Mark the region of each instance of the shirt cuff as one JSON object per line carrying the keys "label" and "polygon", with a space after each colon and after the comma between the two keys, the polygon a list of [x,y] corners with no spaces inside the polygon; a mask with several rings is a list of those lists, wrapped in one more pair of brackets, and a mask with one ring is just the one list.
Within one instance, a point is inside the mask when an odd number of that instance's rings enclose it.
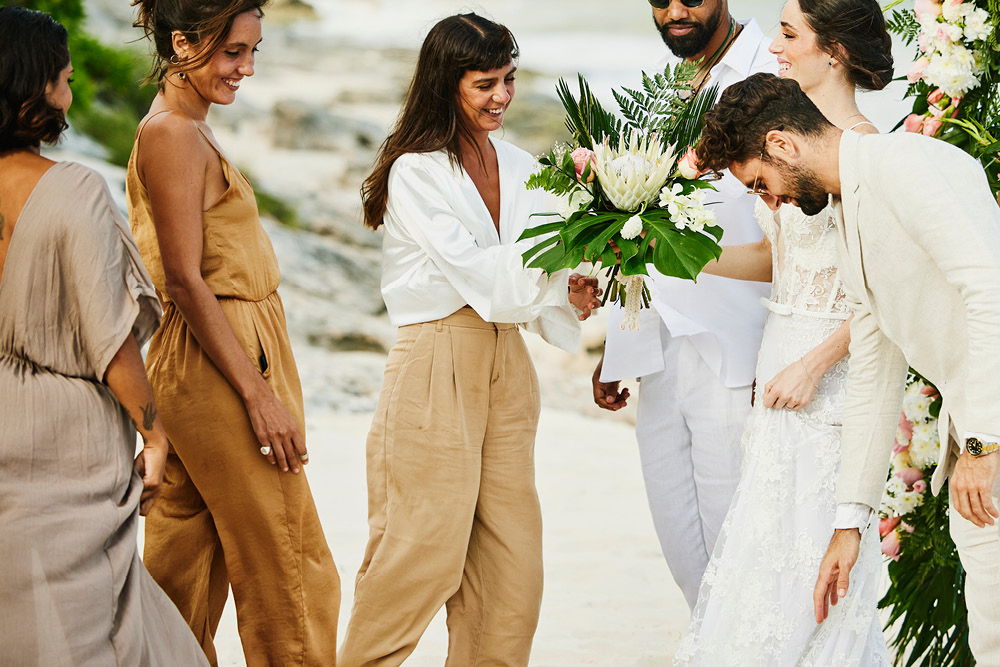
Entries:
{"label": "shirt cuff", "polygon": [[961,454],[965,452],[965,444],[968,438],[975,437],[985,443],[1000,443],[1000,437],[993,435],[985,434],[977,432],[966,432],[959,444]]}
{"label": "shirt cuff", "polygon": [[833,525],[834,530],[843,529],[857,529],[862,532],[868,524],[871,518],[872,508],[865,504],[859,503],[840,503],[837,507]]}

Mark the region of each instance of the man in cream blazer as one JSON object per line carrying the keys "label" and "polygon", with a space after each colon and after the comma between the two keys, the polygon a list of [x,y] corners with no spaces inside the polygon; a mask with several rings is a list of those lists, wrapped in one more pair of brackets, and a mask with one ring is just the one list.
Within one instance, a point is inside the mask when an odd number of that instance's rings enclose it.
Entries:
{"label": "man in cream blazer", "polygon": [[797,204],[806,214],[815,214],[830,201],[841,210],[841,277],[853,311],[848,388],[843,420],[842,458],[834,535],[820,570],[814,598],[817,623],[827,617],[828,607],[849,592],[850,570],[858,556],[860,537],[883,493],[909,364],[939,387],[943,400],[940,425],[943,447],[931,488],[936,493],[948,478],[952,505],[951,531],[966,571],[971,646],[979,664],[1000,667],[1000,528],[996,523],[1000,440],[1000,210],[978,162],[948,143],[913,134],[861,135],[837,129],[824,118],[793,81],[760,74],[728,89],[710,116],[698,152],[704,168],[726,168],[775,209],[784,203]]}

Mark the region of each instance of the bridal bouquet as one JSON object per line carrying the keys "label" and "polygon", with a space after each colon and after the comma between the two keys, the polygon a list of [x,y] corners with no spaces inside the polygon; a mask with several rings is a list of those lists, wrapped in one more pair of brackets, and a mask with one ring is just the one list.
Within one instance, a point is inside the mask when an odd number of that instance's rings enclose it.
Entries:
{"label": "bridal bouquet", "polygon": [[964,572],[949,533],[948,495],[946,486],[936,498],[930,492],[929,481],[938,463],[941,445],[938,433],[938,418],[941,407],[941,398],[936,388],[912,371],[907,381],[901,416],[894,444],[890,473],[882,503],[879,526],[883,553],[894,561],[888,565],[891,583],[879,606],[890,609],[885,629],[895,626],[893,645],[897,656],[908,656],[912,659],[906,664],[938,667],[971,665],[964,588]]}
{"label": "bridal bouquet", "polygon": [[562,78],[556,90],[566,110],[566,125],[572,136],[572,145],[559,144],[539,160],[542,168],[526,182],[529,189],[541,188],[562,198],[560,212],[539,214],[558,219],[524,231],[522,239],[548,236],[524,254],[525,265],[551,272],[578,266],[582,261],[599,262],[607,269],[610,280],[605,297],[626,308],[622,328],[638,329],[638,311],[649,304],[649,292],[643,281],[651,263],[661,274],[694,280],[708,262],[722,253],[718,243],[723,233],[704,201],[706,189],[715,189],[700,177],[692,147],[701,133],[704,115],[716,101],[716,88],[694,95],[691,83],[698,69],[695,64],[685,63],[649,78],[644,72],[642,89],[613,93],[624,121],[603,108],[580,75],[578,100]]}

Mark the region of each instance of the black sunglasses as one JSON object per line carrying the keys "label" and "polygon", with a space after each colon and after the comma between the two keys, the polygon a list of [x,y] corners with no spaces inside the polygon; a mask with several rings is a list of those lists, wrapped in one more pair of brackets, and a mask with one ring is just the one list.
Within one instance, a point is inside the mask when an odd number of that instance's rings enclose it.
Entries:
{"label": "black sunglasses", "polygon": [[[649,0],[650,5],[654,8],[660,9],[664,9],[668,8],[673,0]],[[694,8],[699,7],[703,4],[704,0],[680,0],[682,5],[688,8]]]}

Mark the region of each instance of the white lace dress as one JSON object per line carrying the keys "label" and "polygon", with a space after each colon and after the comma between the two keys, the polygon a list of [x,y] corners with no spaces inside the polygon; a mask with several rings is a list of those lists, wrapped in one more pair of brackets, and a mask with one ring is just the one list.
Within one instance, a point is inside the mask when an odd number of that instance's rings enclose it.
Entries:
{"label": "white lace dress", "polygon": [[[846,358],[829,369],[809,405],[797,412],[764,408],[758,397],[743,434],[744,461],[741,479],[701,586],[690,630],[674,658],[673,666],[738,667],[887,667],[890,663],[876,608],[882,569],[877,529],[864,530],[859,560],[852,572],[850,590],[821,625],[815,624],[812,594],[822,557],[831,537],[840,454],[841,416],[847,376]],[[769,311],[757,366],[757,397],[767,382],[835,332],[849,316],[836,264],[837,226],[829,208],[811,218],[792,206],[783,206],[777,216],[758,201],[757,217],[772,246],[774,272],[771,300],[761,299]]]}

